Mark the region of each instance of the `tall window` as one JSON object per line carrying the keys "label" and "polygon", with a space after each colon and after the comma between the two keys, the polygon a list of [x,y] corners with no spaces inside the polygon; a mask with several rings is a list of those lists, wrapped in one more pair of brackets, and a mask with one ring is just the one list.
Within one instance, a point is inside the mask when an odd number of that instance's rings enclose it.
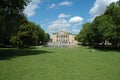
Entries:
{"label": "tall window", "polygon": [[67,43],[67,40],[66,41]]}
{"label": "tall window", "polygon": [[64,37],[65,39],[65,34]]}

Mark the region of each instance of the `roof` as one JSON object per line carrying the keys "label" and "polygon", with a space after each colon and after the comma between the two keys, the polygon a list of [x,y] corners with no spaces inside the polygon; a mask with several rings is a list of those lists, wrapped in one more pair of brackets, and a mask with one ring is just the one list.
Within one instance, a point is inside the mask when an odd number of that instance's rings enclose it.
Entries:
{"label": "roof", "polygon": [[70,34],[75,36],[77,34],[73,34],[66,31],[58,31],[60,32],[51,33],[54,35],[58,34],[62,32],[67,33],[65,34]]}
{"label": "roof", "polygon": [[51,33],[54,34],[59,34],[57,33]]}

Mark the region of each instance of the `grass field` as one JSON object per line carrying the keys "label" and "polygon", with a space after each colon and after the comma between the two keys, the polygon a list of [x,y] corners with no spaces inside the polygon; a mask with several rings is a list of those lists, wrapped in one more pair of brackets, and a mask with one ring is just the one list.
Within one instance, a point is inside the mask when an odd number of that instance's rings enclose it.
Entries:
{"label": "grass field", "polygon": [[0,80],[120,80],[120,51],[105,50],[89,49],[85,47],[67,48],[55,48],[39,47],[36,49],[6,49],[8,48],[0,49]]}

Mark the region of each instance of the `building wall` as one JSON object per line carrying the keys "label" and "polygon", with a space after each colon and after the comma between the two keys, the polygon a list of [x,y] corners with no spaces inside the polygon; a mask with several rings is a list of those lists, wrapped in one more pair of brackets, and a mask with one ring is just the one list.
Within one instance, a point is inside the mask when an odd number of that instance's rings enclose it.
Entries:
{"label": "building wall", "polygon": [[76,44],[77,42],[75,39],[75,35],[72,34],[64,31],[59,32],[61,33],[54,33],[52,36],[52,43],[55,44],[59,43],[70,44]]}

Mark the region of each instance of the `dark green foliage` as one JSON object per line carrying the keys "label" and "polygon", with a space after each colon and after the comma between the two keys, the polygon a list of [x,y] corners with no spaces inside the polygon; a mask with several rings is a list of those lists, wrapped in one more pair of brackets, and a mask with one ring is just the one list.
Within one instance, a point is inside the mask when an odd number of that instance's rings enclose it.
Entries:
{"label": "dark green foliage", "polygon": [[44,43],[48,42],[48,40],[46,41],[47,36],[46,35],[46,34],[43,29],[42,30],[40,26],[35,24],[36,23],[31,22],[27,22],[25,23],[20,26],[19,27],[18,33],[14,36],[11,38],[11,42],[15,44],[15,46],[19,47],[30,46],[28,45],[33,45],[46,44]]}
{"label": "dark green foliage", "polygon": [[50,38],[50,37],[49,33],[47,33],[45,34],[45,38],[46,40],[44,41],[49,42]]}
{"label": "dark green foliage", "polygon": [[10,40],[11,36],[15,34],[17,32],[19,24],[20,26],[23,21],[23,19],[27,19],[26,18],[23,13],[23,11],[25,7],[27,4],[28,2],[29,4],[30,0],[0,0],[0,44],[1,44],[5,45],[10,44]]}
{"label": "dark green foliage", "polygon": [[87,44],[91,46],[102,46],[104,47],[106,42],[112,43],[108,45],[111,45],[111,47],[120,47],[120,4],[119,6],[120,0],[116,3],[113,3],[108,6],[106,11],[105,12],[105,13],[100,16],[96,17],[92,23],[87,23],[83,24],[83,28],[76,37],[76,41],[77,40],[83,43]]}
{"label": "dark green foliage", "polygon": [[[76,41],[77,40],[83,43],[87,43],[89,40],[91,43],[90,39],[87,38],[91,35],[91,31],[92,27],[91,25],[93,24],[89,23],[85,23],[87,24],[83,24],[83,28],[76,37]],[[90,28],[90,26],[91,26],[91,27]]]}
{"label": "dark green foliage", "polygon": [[10,45],[14,44],[15,46],[20,47],[20,48],[24,46],[44,44],[48,41],[48,35],[46,35],[45,31],[38,25],[37,25],[34,23],[28,21],[24,13],[23,12],[24,9],[31,0],[0,0],[0,47],[5,47],[6,45]]}

